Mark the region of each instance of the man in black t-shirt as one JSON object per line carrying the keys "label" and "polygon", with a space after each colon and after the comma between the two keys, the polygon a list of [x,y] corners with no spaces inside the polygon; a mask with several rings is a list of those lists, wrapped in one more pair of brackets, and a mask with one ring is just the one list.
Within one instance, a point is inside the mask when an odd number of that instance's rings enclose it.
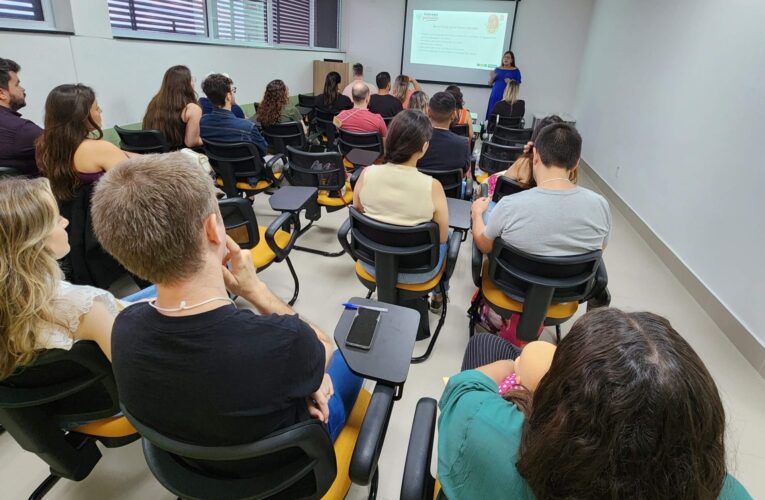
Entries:
{"label": "man in black t-shirt", "polygon": [[433,127],[433,132],[427,152],[417,163],[417,168],[432,170],[447,170],[462,169],[464,173],[468,173],[470,166],[470,150],[468,139],[451,132],[449,128],[456,114],[456,102],[452,94],[445,92],[436,92],[429,101],[428,114]]}
{"label": "man in black t-shirt", "polygon": [[391,78],[389,72],[381,72],[376,77],[376,82],[379,89],[377,94],[370,96],[370,100],[368,106],[369,111],[376,113],[385,118],[393,117],[398,113],[403,110],[403,106],[400,100],[390,94],[391,83]]}
{"label": "man in black t-shirt", "polygon": [[[150,427],[173,438],[200,445],[226,445],[252,442],[274,431],[315,416],[328,424],[333,439],[345,423],[344,411],[329,411],[335,387],[349,413],[362,382],[346,370],[333,371],[333,366],[343,363],[341,355],[333,355],[332,341],[322,332],[299,318],[290,307],[275,296],[257,276],[249,250],[243,250],[227,235],[209,177],[182,153],[147,155],[126,160],[103,176],[92,199],[93,227],[104,248],[133,273],[157,284],[157,299],[129,306],[116,317],[112,333],[113,368],[121,400],[130,413]],[[238,308],[229,298],[228,291],[251,303],[261,314]],[[342,373],[342,380],[332,380],[333,373]]]}

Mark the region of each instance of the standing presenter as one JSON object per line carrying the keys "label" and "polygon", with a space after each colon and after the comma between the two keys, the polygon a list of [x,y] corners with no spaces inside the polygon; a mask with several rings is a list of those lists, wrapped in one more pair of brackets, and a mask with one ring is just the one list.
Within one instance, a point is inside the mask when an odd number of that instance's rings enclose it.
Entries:
{"label": "standing presenter", "polygon": [[503,99],[503,95],[507,84],[510,80],[515,80],[517,83],[521,83],[521,72],[516,66],[514,55],[512,51],[507,51],[503,54],[502,61],[502,65],[492,70],[488,84],[492,86],[491,92],[486,115],[486,120],[490,119],[491,113],[496,103]]}

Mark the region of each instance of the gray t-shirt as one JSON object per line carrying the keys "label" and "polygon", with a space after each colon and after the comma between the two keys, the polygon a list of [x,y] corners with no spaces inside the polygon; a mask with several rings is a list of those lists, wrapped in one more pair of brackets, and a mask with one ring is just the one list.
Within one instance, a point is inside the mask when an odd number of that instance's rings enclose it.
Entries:
{"label": "gray t-shirt", "polygon": [[579,186],[569,190],[551,190],[538,187],[502,198],[492,212],[485,230],[485,238],[492,239],[500,237],[509,244],[527,253],[543,256],[564,256],[577,255],[600,249],[607,243],[611,225],[611,216],[608,203],[601,195]]}

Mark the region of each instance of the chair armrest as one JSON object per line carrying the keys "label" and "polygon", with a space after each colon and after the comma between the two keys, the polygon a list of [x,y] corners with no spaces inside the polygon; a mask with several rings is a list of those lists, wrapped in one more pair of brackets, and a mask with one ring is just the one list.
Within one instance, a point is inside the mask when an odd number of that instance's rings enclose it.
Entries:
{"label": "chair armrest", "polygon": [[365,167],[360,167],[355,170],[351,175],[349,180],[351,187],[352,190],[355,190],[355,187],[358,180],[361,174]]}
{"label": "chair armrest", "polygon": [[[265,234],[266,241],[269,247],[276,256],[276,261],[279,262],[285,259],[293,247],[299,234],[299,215],[288,212],[284,212],[279,215],[268,227]],[[275,235],[282,227],[291,222],[292,225],[290,238],[286,246],[282,248],[278,246],[275,240]]]}
{"label": "chair armrest", "polygon": [[284,174],[278,178],[274,175],[273,170],[273,166],[278,160],[283,160],[284,169],[286,170],[288,164],[288,160],[286,156],[281,153],[277,153],[266,162],[265,166],[268,177],[276,184],[280,184],[282,179],[284,178]]}
{"label": "chair armrest", "polygon": [[447,280],[450,279],[455,267],[458,258],[460,247],[462,242],[463,230],[455,229],[450,239],[449,238],[446,259],[446,265],[443,280]]}
{"label": "chair armrest", "polygon": [[481,275],[484,255],[478,248],[475,242],[473,240],[472,245],[471,266],[471,271],[473,282],[476,287],[481,287]]}
{"label": "chair armrest", "polygon": [[473,197],[474,187],[472,178],[465,178],[464,183],[465,181],[465,190],[463,199],[467,200],[468,201],[472,201]]}
{"label": "chair armrest", "polygon": [[377,383],[365,415],[354,450],[349,468],[349,476],[354,483],[365,486],[369,484],[377,469],[377,464],[387,430],[393,405],[393,400],[395,389],[391,386]]}
{"label": "chair armrest", "polygon": [[404,469],[400,498],[402,500],[416,500],[433,499],[435,480],[430,473],[431,459],[434,440],[434,433],[436,420],[437,402],[431,398],[421,398],[417,404],[411,430]]}
{"label": "chair armrest", "polygon": [[351,222],[349,217],[343,223],[339,229],[337,235],[340,244],[344,251],[354,259],[354,261],[358,260],[354,253],[352,251],[350,243],[348,237],[351,227]]}

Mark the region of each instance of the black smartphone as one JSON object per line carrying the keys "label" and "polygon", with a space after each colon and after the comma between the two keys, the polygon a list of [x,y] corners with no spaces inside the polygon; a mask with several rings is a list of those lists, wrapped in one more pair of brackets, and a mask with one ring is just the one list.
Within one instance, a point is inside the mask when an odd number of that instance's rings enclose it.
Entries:
{"label": "black smartphone", "polygon": [[371,309],[359,308],[356,313],[348,335],[346,339],[346,345],[352,347],[364,350],[369,350],[371,346],[375,331],[379,322],[380,312]]}

